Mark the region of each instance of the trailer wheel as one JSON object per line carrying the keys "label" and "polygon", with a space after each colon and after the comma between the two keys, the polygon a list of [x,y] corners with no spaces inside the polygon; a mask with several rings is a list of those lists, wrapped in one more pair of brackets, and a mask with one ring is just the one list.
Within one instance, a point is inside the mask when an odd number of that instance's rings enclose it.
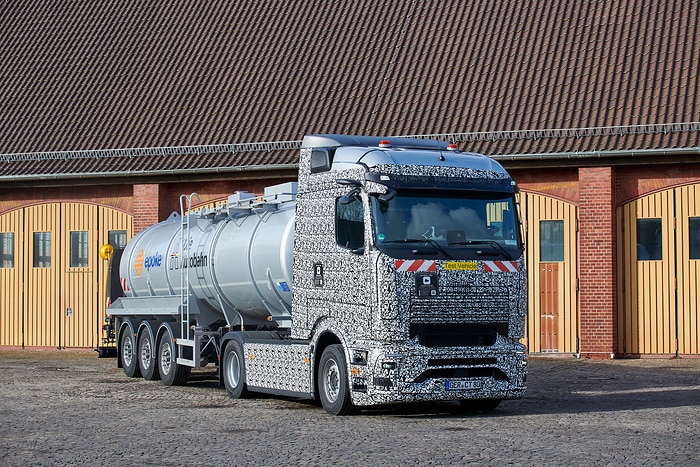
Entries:
{"label": "trailer wheel", "polygon": [[501,403],[501,399],[463,399],[459,401],[462,408],[463,409],[470,412],[488,412],[492,411],[497,408],[500,403]]}
{"label": "trailer wheel", "polygon": [[150,381],[159,379],[160,377],[158,370],[158,362],[156,350],[151,334],[148,331],[144,330],[138,340],[138,361],[140,371],[144,379]]}
{"label": "trailer wheel", "polygon": [[334,344],[327,347],[321,356],[317,378],[319,394],[322,405],[327,412],[334,415],[346,415],[351,414],[357,411],[357,407],[352,404],[349,388],[349,384],[345,357],[342,346],[338,344]]}
{"label": "trailer wheel", "polygon": [[190,367],[177,364],[177,350],[172,336],[167,329],[161,337],[158,348],[158,368],[163,385],[168,386],[178,386],[185,385],[188,379],[191,369]]}
{"label": "trailer wheel", "polygon": [[125,327],[121,333],[120,340],[120,357],[124,373],[129,377],[138,377],[140,374],[138,363],[137,354],[134,336],[129,327]]}
{"label": "trailer wheel", "polygon": [[231,341],[227,346],[224,352],[223,359],[223,378],[225,387],[231,398],[236,399],[246,397],[248,393],[246,382],[245,363],[243,355],[243,351],[239,342],[235,341]]}

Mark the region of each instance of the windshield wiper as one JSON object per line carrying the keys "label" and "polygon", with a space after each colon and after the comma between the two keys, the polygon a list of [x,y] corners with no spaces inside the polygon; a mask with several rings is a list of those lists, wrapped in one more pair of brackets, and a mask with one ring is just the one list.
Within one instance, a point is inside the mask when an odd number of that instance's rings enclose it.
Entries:
{"label": "windshield wiper", "polygon": [[513,261],[513,259],[504,247],[498,242],[494,240],[469,240],[465,241],[453,242],[448,245],[489,245],[500,251],[503,255],[508,261]]}
{"label": "windshield wiper", "polygon": [[454,259],[438,242],[432,239],[422,238],[420,239],[411,239],[389,240],[382,243],[386,244],[391,243],[417,243],[428,244],[434,247],[438,250],[449,259],[452,260]]}

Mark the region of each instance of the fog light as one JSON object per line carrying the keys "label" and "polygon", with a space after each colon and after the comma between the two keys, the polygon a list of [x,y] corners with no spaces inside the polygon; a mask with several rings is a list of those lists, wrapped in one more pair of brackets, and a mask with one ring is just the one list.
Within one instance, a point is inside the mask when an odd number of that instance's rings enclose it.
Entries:
{"label": "fog light", "polygon": [[382,369],[389,370],[394,370],[396,367],[396,363],[394,362],[382,362]]}

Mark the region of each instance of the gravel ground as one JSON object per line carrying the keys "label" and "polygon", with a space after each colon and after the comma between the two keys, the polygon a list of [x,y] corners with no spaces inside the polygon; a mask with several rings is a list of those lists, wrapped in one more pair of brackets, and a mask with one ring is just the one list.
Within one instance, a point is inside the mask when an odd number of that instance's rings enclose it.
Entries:
{"label": "gravel ground", "polygon": [[517,401],[505,401],[490,414],[463,413],[456,403],[407,404],[371,409],[350,417],[333,417],[313,402],[264,396],[234,401],[217,385],[213,367],[195,371],[187,387],[163,387],[160,383],[127,378],[112,359],[98,359],[95,353],[82,351],[36,351],[0,350],[0,465],[86,465],[95,466],[142,465],[500,465],[700,465],[700,359],[595,361],[589,360],[531,358],[527,398]]}

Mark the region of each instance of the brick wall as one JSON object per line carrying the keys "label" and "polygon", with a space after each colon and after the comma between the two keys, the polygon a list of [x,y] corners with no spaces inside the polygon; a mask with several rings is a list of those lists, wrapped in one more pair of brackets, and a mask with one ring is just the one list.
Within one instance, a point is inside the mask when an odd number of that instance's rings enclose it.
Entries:
{"label": "brick wall", "polygon": [[159,194],[160,188],[158,184],[135,184],[133,187],[133,210],[134,234],[139,232],[150,226],[160,221],[159,216],[160,198]]}
{"label": "brick wall", "polygon": [[615,242],[614,171],[612,167],[579,168],[579,219],[580,311],[580,352],[583,357],[600,358],[611,358],[615,352],[615,338],[616,320],[615,299],[616,293],[615,282],[616,246]]}

